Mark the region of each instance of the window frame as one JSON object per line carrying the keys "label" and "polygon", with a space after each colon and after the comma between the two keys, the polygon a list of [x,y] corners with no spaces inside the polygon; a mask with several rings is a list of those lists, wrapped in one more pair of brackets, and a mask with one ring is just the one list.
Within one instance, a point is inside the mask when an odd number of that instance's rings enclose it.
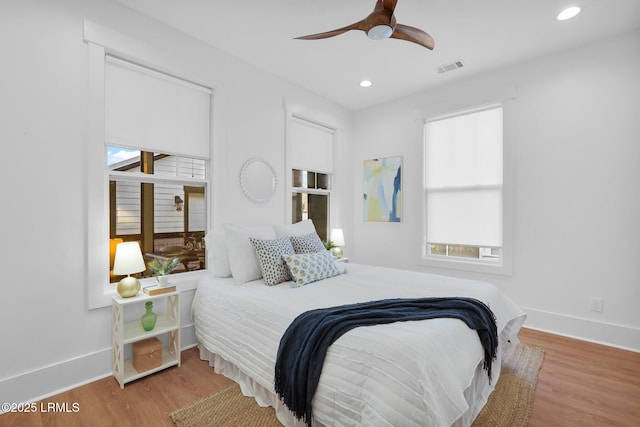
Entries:
{"label": "window frame", "polygon": [[[109,284],[109,182],[110,172],[107,167],[107,151],[105,143],[105,59],[107,54],[130,59],[143,65],[154,64],[148,57],[166,57],[166,53],[152,46],[85,20],[84,25],[84,40],[87,46],[88,102],[88,141],[86,145],[86,180],[87,220],[86,225],[87,235],[86,252],[88,309],[94,309],[110,306],[112,297],[117,295],[115,284]],[[183,291],[195,289],[199,280],[210,273],[207,265],[207,269],[177,274],[172,280]],[[206,182],[205,195],[208,206],[215,206],[212,202],[212,184],[214,180],[212,173],[212,163],[215,153],[211,146],[212,133],[210,129],[210,159],[206,160]],[[154,284],[153,277],[139,280],[142,287]],[[213,212],[207,208],[206,228],[210,228]],[[209,124],[211,130],[213,127],[213,97],[212,95]]]}
{"label": "window frame", "polygon": [[[422,193],[422,237],[420,258],[418,262],[419,266],[456,270],[464,272],[473,272],[509,276],[513,274],[513,221],[512,214],[513,194],[512,190],[513,176],[512,144],[513,138],[513,126],[515,119],[514,99],[511,98],[457,110],[444,114],[435,115],[423,121],[422,166],[423,177],[421,189]],[[486,110],[493,107],[503,107],[503,131],[502,164],[503,172],[502,195],[502,235],[503,244],[500,249],[501,256],[499,261],[450,256],[434,255],[430,254],[429,244],[427,240],[427,219],[426,190],[424,186],[427,171],[425,163],[426,141],[425,125],[429,121],[455,117],[461,115]]]}
{"label": "window frame", "polygon": [[[334,196],[333,190],[334,182],[334,171],[300,169],[292,164],[292,149],[293,142],[291,132],[291,121],[303,122],[310,127],[317,127],[332,134],[332,156],[331,160],[332,166],[335,165],[335,147],[337,135],[337,127],[324,123],[320,120],[310,117],[315,114],[303,114],[285,106],[286,131],[285,142],[285,186],[286,190],[285,205],[285,219],[286,223],[292,223],[292,195],[295,193],[303,193],[327,196],[327,228],[326,233],[328,241],[332,229],[335,228],[334,221],[335,215],[332,200]],[[303,170],[309,172],[324,174],[328,176],[328,189],[324,189],[299,187],[293,185],[293,170]]]}

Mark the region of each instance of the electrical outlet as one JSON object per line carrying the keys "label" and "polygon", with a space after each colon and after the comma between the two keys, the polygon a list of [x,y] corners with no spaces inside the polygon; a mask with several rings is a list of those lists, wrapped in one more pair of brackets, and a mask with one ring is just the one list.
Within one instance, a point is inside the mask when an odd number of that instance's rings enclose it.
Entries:
{"label": "electrical outlet", "polygon": [[603,310],[603,298],[591,297],[590,302],[590,310],[596,312],[602,312]]}

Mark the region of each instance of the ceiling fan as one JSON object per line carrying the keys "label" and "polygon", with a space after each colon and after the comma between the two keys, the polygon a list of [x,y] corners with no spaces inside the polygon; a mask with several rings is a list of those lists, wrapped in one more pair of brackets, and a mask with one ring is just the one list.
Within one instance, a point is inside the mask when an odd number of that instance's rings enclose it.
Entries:
{"label": "ceiling fan", "polygon": [[361,21],[355,23],[341,28],[326,32],[298,37],[295,39],[310,40],[323,39],[339,35],[351,30],[357,30],[364,31],[371,40],[380,40],[388,38],[393,38],[412,42],[420,45],[432,50],[435,44],[433,38],[425,32],[419,29],[409,26],[398,24],[394,15],[397,0],[377,0],[373,12]]}

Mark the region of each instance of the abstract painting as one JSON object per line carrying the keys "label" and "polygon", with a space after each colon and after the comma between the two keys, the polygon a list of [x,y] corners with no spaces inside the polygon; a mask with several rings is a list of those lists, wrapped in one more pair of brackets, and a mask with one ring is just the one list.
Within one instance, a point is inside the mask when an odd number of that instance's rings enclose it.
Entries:
{"label": "abstract painting", "polygon": [[402,210],[402,198],[401,179],[402,157],[399,156],[365,160],[363,168],[363,212],[365,221],[394,222],[400,222]]}

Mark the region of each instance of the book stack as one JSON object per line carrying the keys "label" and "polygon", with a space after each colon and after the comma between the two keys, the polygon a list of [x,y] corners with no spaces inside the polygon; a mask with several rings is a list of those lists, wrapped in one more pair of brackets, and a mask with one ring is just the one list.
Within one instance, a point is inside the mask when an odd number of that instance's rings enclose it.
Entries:
{"label": "book stack", "polygon": [[147,295],[151,296],[154,295],[162,294],[176,291],[176,286],[174,285],[161,287],[157,285],[151,285],[153,286],[148,286],[143,288],[143,292]]}

